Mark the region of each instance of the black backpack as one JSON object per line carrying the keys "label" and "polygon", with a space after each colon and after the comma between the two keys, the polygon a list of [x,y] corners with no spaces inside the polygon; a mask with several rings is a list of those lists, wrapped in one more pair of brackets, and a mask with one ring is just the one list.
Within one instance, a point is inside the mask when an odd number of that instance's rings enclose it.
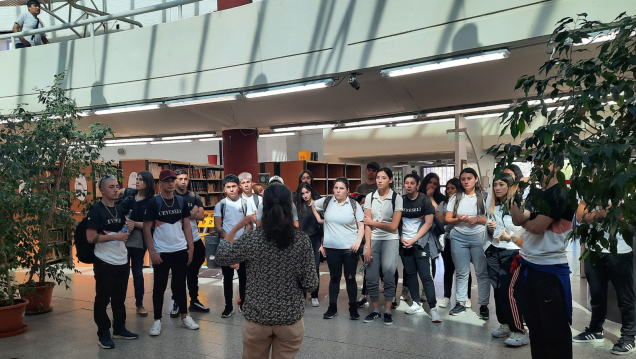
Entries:
{"label": "black backpack", "polygon": [[76,228],[74,234],[74,244],[76,249],[77,257],[79,261],[86,264],[90,264],[94,263],[95,257],[94,251],[95,247],[95,243],[89,243],[86,234],[88,217],[84,217],[79,223]]}

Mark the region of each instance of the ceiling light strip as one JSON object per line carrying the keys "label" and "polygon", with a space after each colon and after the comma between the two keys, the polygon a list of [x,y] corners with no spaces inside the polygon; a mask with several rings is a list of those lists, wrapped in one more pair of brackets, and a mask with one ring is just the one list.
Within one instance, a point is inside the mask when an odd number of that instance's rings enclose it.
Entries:
{"label": "ceiling light strip", "polygon": [[120,113],[133,112],[150,110],[159,109],[161,108],[162,104],[146,104],[144,105],[127,106],[108,108],[96,109],[93,111],[95,115],[103,115]]}
{"label": "ceiling light strip", "polygon": [[333,132],[337,132],[354,131],[359,130],[376,129],[388,127],[385,125],[373,125],[371,126],[351,127],[341,127],[332,129]]}
{"label": "ceiling light strip", "polygon": [[297,131],[307,130],[318,129],[332,128],[336,126],[336,124],[320,124],[316,125],[303,125],[287,127],[271,128],[270,131],[275,132]]}
{"label": "ceiling light strip", "polygon": [[211,133],[213,134],[209,134],[189,135],[183,135],[177,136],[163,137],[160,139],[165,140],[172,140],[187,139],[206,138],[213,137],[217,137],[217,133]]}
{"label": "ceiling light strip", "polygon": [[158,144],[166,144],[183,143],[192,142],[192,140],[191,139],[187,139],[185,140],[179,140],[161,141],[154,141],[149,143],[154,145]]}
{"label": "ceiling light strip", "polygon": [[106,147],[123,146],[131,146],[142,145],[146,145],[149,143],[147,142],[128,142],[124,143],[113,143],[105,144]]}
{"label": "ceiling light strip", "polygon": [[374,124],[387,124],[395,122],[405,121],[417,119],[419,115],[407,115],[403,116],[399,116],[387,118],[383,118],[350,122],[343,123],[344,126],[354,126]]}
{"label": "ceiling light strip", "polygon": [[332,78],[320,80],[300,83],[268,88],[249,91],[244,92],[244,96],[249,99],[253,98],[257,98],[297,92],[330,87],[334,85],[334,81]]}
{"label": "ceiling light strip", "polygon": [[211,96],[198,97],[187,99],[182,99],[166,102],[166,107],[171,107],[169,108],[195,105],[211,103],[224,102],[236,100],[240,98],[240,93],[232,93],[228,94],[223,94]]}
{"label": "ceiling light strip", "polygon": [[220,141],[224,139],[221,137],[215,137],[213,138],[205,138],[199,139],[197,140],[201,142],[212,141]]}
{"label": "ceiling light strip", "polygon": [[296,132],[283,132],[279,133],[265,133],[259,134],[259,137],[265,138],[270,137],[276,137],[289,136],[296,135]]}
{"label": "ceiling light strip", "polygon": [[423,116],[430,117],[434,117],[452,115],[468,113],[483,112],[495,110],[500,110],[509,108],[513,104],[509,103],[510,104],[506,104],[487,106],[477,107],[446,111],[439,112],[427,113]]}
{"label": "ceiling light strip", "polygon": [[131,138],[121,139],[107,140],[103,141],[107,144],[127,143],[128,142],[143,142],[152,141],[155,139],[151,137],[147,137],[149,138]]}
{"label": "ceiling light strip", "polygon": [[454,122],[456,120],[453,118],[448,118],[446,119],[435,119],[423,121],[419,121],[402,123],[398,123],[394,126],[400,127],[411,126],[420,125],[424,125],[436,123]]}

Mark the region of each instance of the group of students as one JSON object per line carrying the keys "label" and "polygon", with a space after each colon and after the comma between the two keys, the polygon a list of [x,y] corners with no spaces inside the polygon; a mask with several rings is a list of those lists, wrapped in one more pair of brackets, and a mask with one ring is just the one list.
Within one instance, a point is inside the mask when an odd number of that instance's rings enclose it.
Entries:
{"label": "group of students", "polygon": [[[479,318],[489,320],[489,299],[492,286],[499,328],[491,336],[505,339],[505,345],[517,347],[528,344],[527,327],[532,339],[531,350],[534,358],[572,357],[572,341],[579,342],[603,340],[603,324],[607,308],[607,283],[610,279],[617,289],[623,321],[622,336],[611,351],[617,355],[634,352],[635,317],[631,248],[621,239],[618,256],[605,251],[599,264],[586,263],[585,269],[592,292],[592,322],[585,332],[571,338],[572,305],[568,263],[565,251],[575,212],[578,220],[592,221],[605,215],[602,208],[589,214],[583,201],[577,211],[564,204],[567,194],[555,179],[541,184],[551,212],[545,214],[534,208],[518,184],[526,180],[517,166],[511,165],[493,183],[493,195],[489,196],[483,189],[476,171],[468,167],[446,183],[446,194],[442,195],[438,176],[431,172],[422,181],[416,173],[404,176],[405,195],[398,195],[393,189],[393,172],[373,162],[366,167],[367,181],[351,192],[347,178],[335,179],[331,195],[323,198],[315,191],[311,171],[300,172],[298,189],[292,194],[291,211],[294,225],[309,237],[318,278],[321,253],[326,259],[330,274],[328,308],[323,318],[332,320],[338,313],[337,302],[343,270],[349,302],[349,319],[360,320],[358,309],[371,304],[372,310],[362,321],[369,323],[383,318],[384,325],[392,325],[398,277],[398,258],[402,259],[404,270],[403,299],[413,299],[405,314],[425,313],[420,301],[427,301],[432,322],[441,323],[440,308],[449,307],[454,273],[456,285],[456,303],[449,315],[463,315],[470,306],[471,262],[475,268],[478,290]],[[163,297],[171,270],[174,305],[170,316],[180,317],[184,328],[199,329],[187,311],[210,312],[198,299],[197,274],[206,256],[195,223],[203,217],[203,207],[197,195],[187,190],[187,172],[165,170],[160,173],[161,194],[154,196],[154,180],[148,172],[139,173],[136,192],[117,206],[118,186],[115,177],[103,177],[98,184],[103,194],[102,203],[91,207],[86,238],[96,244],[94,268],[96,283],[95,318],[98,327],[99,345],[105,348],[114,348],[106,308],[110,300],[113,310],[113,338],[134,339],[138,336],[126,330],[124,301],[129,271],[132,266],[138,314],[144,316],[141,263],[145,249],[149,250],[154,270],[153,304],[155,320],[149,335],[160,335]],[[226,197],[215,206],[215,230],[222,239],[237,237],[262,225],[263,197],[254,192],[251,174],[225,175],[223,186]],[[222,265],[225,306],[221,316],[226,318],[234,314],[232,282],[237,268],[239,281],[239,311],[243,312],[246,285],[245,264],[226,262]],[[434,281],[436,259],[440,254],[444,263],[444,298],[437,301]],[[363,294],[357,299],[356,272],[364,272]],[[312,306],[319,306],[317,285],[309,290]],[[385,304],[384,313],[379,310],[380,280],[383,284]],[[275,176],[269,182],[284,184],[282,178]],[[191,300],[187,307],[186,282]],[[424,289],[420,295],[418,275]]]}

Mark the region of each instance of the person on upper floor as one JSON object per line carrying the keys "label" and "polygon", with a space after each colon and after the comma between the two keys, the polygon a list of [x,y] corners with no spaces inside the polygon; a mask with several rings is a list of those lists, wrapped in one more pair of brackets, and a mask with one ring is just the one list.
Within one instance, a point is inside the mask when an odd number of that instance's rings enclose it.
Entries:
{"label": "person on upper floor", "polygon": [[378,188],[376,181],[377,172],[381,168],[377,162],[369,162],[366,167],[366,181],[363,183],[357,186],[355,192],[360,193],[366,195],[373,192],[377,190]]}
{"label": "person on upper floor", "polygon": [[[13,27],[13,33],[15,33],[37,29],[45,27],[44,23],[38,16],[41,11],[41,6],[39,0],[29,0],[27,3],[28,12],[21,13],[18,17]],[[16,49],[40,45],[49,43],[45,33],[40,34],[17,38],[16,41]]]}

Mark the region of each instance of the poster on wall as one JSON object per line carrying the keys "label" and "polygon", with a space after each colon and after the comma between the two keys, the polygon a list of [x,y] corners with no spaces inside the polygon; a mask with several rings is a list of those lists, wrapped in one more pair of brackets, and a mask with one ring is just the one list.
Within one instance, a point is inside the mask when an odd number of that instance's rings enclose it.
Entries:
{"label": "poster on wall", "polygon": [[81,201],[85,200],[87,193],[87,187],[88,189],[86,178],[82,175],[78,176],[80,177],[75,178],[74,185],[75,190],[77,191],[81,191],[81,194],[78,195],[78,199]]}
{"label": "poster on wall", "polygon": [[128,188],[136,189],[136,184],[137,176],[138,176],[137,172],[131,172],[130,176],[129,174],[128,184]]}

